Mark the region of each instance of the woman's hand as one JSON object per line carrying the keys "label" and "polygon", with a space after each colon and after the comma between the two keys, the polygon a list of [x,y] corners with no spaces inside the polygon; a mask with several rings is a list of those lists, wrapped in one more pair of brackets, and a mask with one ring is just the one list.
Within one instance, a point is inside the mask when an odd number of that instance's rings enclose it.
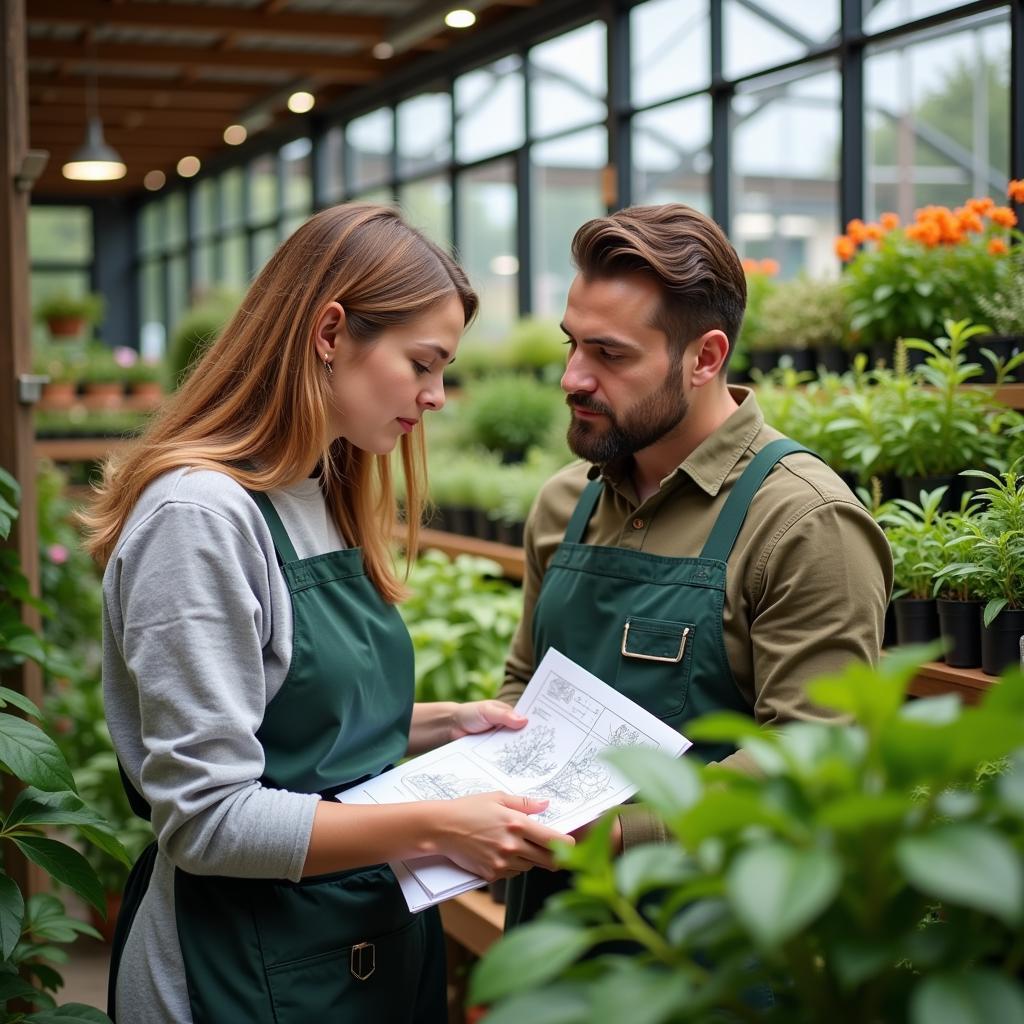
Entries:
{"label": "woman's hand", "polygon": [[523,728],[527,723],[527,718],[514,711],[510,705],[494,699],[464,703],[455,705],[452,715],[450,740],[454,740],[470,734],[481,733],[496,727],[505,727],[516,730]]}
{"label": "woman's hand", "polygon": [[547,800],[496,792],[491,792],[435,803],[440,831],[438,850],[463,868],[490,881],[509,877],[535,867],[555,870],[555,863],[548,845],[555,839],[574,844],[575,840],[532,819],[529,815],[542,812],[549,805]]}

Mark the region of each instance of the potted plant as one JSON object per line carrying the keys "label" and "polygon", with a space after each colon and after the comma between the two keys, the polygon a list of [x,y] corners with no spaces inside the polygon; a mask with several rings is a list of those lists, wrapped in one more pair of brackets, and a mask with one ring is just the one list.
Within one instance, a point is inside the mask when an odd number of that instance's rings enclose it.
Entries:
{"label": "potted plant", "polygon": [[944,538],[940,526],[940,508],[946,488],[940,487],[930,492],[921,491],[919,504],[902,498],[895,499],[887,510],[878,515],[892,550],[894,566],[894,585],[893,602],[896,616],[897,642],[901,645],[931,642],[939,638],[939,626],[934,591],[934,568],[942,558]]}
{"label": "potted plant", "polygon": [[971,540],[969,533],[973,513],[966,495],[961,509],[941,517],[936,526],[941,546],[940,561],[928,564],[934,575],[934,590],[946,664],[958,668],[975,668],[981,664],[981,620],[980,613],[984,603],[974,590],[969,576],[954,577],[946,572],[948,565],[962,564],[969,555]]}
{"label": "potted plant", "polygon": [[747,284],[747,301],[741,328],[729,365],[729,376],[737,381],[750,380],[749,371],[755,368],[763,374],[772,369],[775,364],[774,354],[760,346],[759,339],[764,321],[763,316],[763,306],[765,301],[774,291],[777,286],[775,279],[779,272],[779,264],[773,259],[756,260],[746,257],[742,262]]}
{"label": "potted plant", "polygon": [[33,373],[49,377],[48,382],[43,386],[42,393],[38,408],[42,410],[52,410],[67,409],[76,403],[78,378],[74,369],[67,359],[52,351],[44,351],[36,354],[33,361]]}
{"label": "potted plant", "polygon": [[124,349],[135,356],[126,367],[125,379],[129,386],[130,404],[132,408],[148,411],[158,407],[164,396],[163,382],[167,372],[160,362],[141,358],[131,349]]}
{"label": "potted plant", "polygon": [[525,317],[516,322],[504,344],[503,362],[513,370],[531,373],[539,380],[556,385],[566,365],[566,338],[557,321],[534,317]]}
{"label": "potted plant", "polygon": [[845,336],[845,301],[839,281],[820,281],[804,275],[781,283],[765,298],[761,311],[761,326],[756,341],[757,347],[776,351],[780,357],[788,355],[795,370],[812,370],[818,364],[838,374],[847,368],[848,360],[843,344]]}
{"label": "potted plant", "polygon": [[235,293],[224,290],[213,290],[191,307],[180,320],[173,333],[168,348],[167,362],[168,384],[171,389],[175,389],[201,357],[206,348],[213,342],[237,310],[240,300]]}
{"label": "potted plant", "polygon": [[986,369],[986,375],[979,379],[1000,384],[1013,381],[1024,381],[1024,296],[1024,246],[1018,243],[1004,259],[1004,276],[993,295],[978,295],[977,302],[984,319],[992,327],[992,333],[976,340]]}
{"label": "potted plant", "polygon": [[994,294],[1004,274],[1002,265],[1016,218],[1011,209],[998,206],[989,198],[976,198],[953,210],[933,205],[917,210],[914,222],[904,227],[894,213],[883,214],[878,224],[852,220],[847,226],[847,233],[836,240],[836,253],[847,265],[842,280],[850,317],[850,331],[861,347],[871,348],[877,360],[889,363],[893,346],[899,338],[930,336],[934,328],[947,319],[981,319],[977,298]]}
{"label": "potted plant", "polygon": [[878,668],[853,663],[840,675],[815,681],[807,689],[813,701],[847,717],[849,724],[790,722],[775,730],[757,728],[745,714],[714,714],[687,724],[689,738],[739,745],[760,772],[754,776],[637,747],[616,750],[607,758],[639,791],[639,797],[664,824],[666,842],[639,846],[614,858],[608,838],[614,810],[573,846],[556,844],[557,860],[573,873],[573,888],[552,899],[536,921],[511,931],[485,954],[471,977],[469,1003],[489,1005],[488,1024],[638,1020],[650,1024],[703,1024],[740,1020],[762,1024],[999,1022],[1024,1019],[1024,986],[1018,968],[1024,897],[1024,841],[1020,826],[1024,786],[1024,676],[1010,674],[973,708],[944,696],[904,701],[921,653],[885,658]]}
{"label": "potted plant", "polygon": [[982,669],[986,674],[997,675],[1005,668],[1019,663],[1021,638],[1024,634],[1024,477],[1019,474],[1023,464],[1018,464],[998,476],[975,469],[964,474],[986,480],[991,485],[976,492],[979,510],[963,524],[963,533],[956,538],[957,550],[963,553],[962,560],[948,565],[941,575],[954,581],[966,580],[971,590],[986,600],[982,617]]}
{"label": "potted plant", "polygon": [[99,322],[103,314],[103,298],[97,294],[73,295],[68,292],[60,291],[44,296],[35,307],[35,317],[46,325],[53,340],[63,340],[80,337],[87,327]]}
{"label": "potted plant", "polygon": [[468,441],[497,453],[507,462],[522,461],[530,447],[542,444],[555,420],[564,410],[564,396],[556,386],[541,385],[532,377],[521,374],[503,374],[474,382],[466,388],[460,407]]}
{"label": "potted plant", "polygon": [[84,389],[84,403],[87,408],[101,410],[115,410],[121,407],[125,391],[126,370],[117,360],[113,351],[105,345],[95,344],[88,349],[85,360],[81,365],[79,372]]}

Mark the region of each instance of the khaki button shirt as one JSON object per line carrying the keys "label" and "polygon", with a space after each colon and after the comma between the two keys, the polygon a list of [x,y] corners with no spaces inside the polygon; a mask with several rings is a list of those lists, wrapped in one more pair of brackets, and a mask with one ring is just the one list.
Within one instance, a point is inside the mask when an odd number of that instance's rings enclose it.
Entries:
{"label": "khaki button shirt", "polygon": [[[886,608],[892,584],[892,556],[884,534],[847,486],[827,465],[809,454],[787,455],[766,478],[755,496],[728,562],[723,627],[726,653],[736,684],[757,723],[766,724],[831,717],[811,703],[804,690],[807,682],[856,660],[874,663],[879,656]],[[525,536],[524,614],[509,653],[501,698],[514,704],[535,668],[531,620],[544,575],[587,481],[601,474],[606,484],[583,539],[589,544],[620,547],[668,557],[698,557],[730,490],[758,450],[783,435],[767,425],[750,389],[731,387],[739,408],[666,479],[654,495],[639,503],[627,467],[596,467],[579,461],[558,472],[543,487],[528,518]],[[632,807],[621,821],[627,846],[665,836],[655,819]],[[724,760],[739,769],[752,769],[741,751]]]}

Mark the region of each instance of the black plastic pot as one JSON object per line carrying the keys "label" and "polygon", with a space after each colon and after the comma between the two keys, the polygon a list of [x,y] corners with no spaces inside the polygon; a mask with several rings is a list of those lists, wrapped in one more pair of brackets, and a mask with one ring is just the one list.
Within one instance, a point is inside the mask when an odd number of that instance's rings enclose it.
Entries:
{"label": "black plastic pot", "polygon": [[828,345],[818,349],[816,363],[827,371],[840,374],[846,371],[850,364],[850,357],[848,351],[837,345]]}
{"label": "black plastic pot", "polygon": [[513,546],[522,547],[524,538],[524,523],[520,521],[509,522],[511,521],[502,520],[498,522],[498,540],[503,543]]}
{"label": "black plastic pot", "polygon": [[802,348],[789,347],[778,350],[777,359],[787,358],[791,363],[794,370],[798,372],[812,371],[816,370],[817,354],[813,350]]}
{"label": "black plastic pot", "polygon": [[458,506],[447,506],[445,510],[445,521],[450,532],[466,536],[474,536],[475,524],[475,510],[469,506]]}
{"label": "black plastic pot", "polygon": [[883,648],[890,648],[896,646],[897,642],[896,616],[893,603],[890,602],[886,609],[884,621],[884,626],[882,642]]}
{"label": "black plastic pot", "polygon": [[[981,354],[981,349],[988,349],[1004,361],[1024,349],[1024,335],[998,335],[990,334],[976,336],[970,339],[967,344],[966,355],[970,361],[978,363],[983,369],[982,375],[971,379],[973,383],[994,383],[996,378],[995,369],[987,358]],[[1007,381],[1024,382],[1024,364],[1007,376]]]}
{"label": "black plastic pot", "polygon": [[995,676],[1007,668],[1019,666],[1021,657],[1020,641],[1024,633],[1024,609],[1014,609],[1004,608],[993,621],[991,626],[981,626],[981,664],[984,673]]}
{"label": "black plastic pot", "polygon": [[869,352],[870,356],[870,366],[876,366],[880,364],[888,367],[892,367],[893,351],[893,344],[890,342],[875,342],[870,348]]}
{"label": "black plastic pot", "polygon": [[943,497],[940,507],[942,512],[953,511],[959,508],[961,497],[963,493],[963,478],[955,476],[937,476],[900,478],[900,485],[902,497],[913,502],[918,502],[922,490],[931,492],[941,486],[946,486],[947,490]]}
{"label": "black plastic pot", "polygon": [[472,534],[480,539],[485,540],[494,541],[498,539],[497,534],[497,521],[491,518],[486,510],[477,508],[473,510],[473,526]]}
{"label": "black plastic pot", "polygon": [[946,650],[945,661],[950,667],[965,668],[975,668],[981,664],[981,651],[980,610],[983,606],[983,602],[940,599],[936,600],[941,636]]}
{"label": "black plastic pot", "polygon": [[897,645],[926,644],[938,639],[940,635],[936,601],[931,599],[898,598],[893,603],[895,607],[897,640]]}

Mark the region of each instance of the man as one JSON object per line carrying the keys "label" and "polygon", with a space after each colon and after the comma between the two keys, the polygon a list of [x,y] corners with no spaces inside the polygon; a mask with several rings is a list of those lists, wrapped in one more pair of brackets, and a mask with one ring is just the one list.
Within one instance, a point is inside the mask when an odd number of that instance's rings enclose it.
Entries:
{"label": "man", "polygon": [[[872,662],[878,657],[892,576],[891,554],[883,533],[839,477],[818,459],[765,424],[752,392],[726,383],[726,368],[744,316],[747,286],[739,259],[717,224],[689,207],[670,205],[632,208],[583,224],[572,242],[576,274],[562,325],[570,348],[562,383],[571,411],[568,444],[581,460],[558,473],[543,487],[527,522],[524,615],[508,658],[502,698],[515,702],[547,648],[553,646],[676,728],[709,711],[736,710],[763,724],[825,717],[806,697],[805,683],[854,659]],[[509,923],[531,919],[549,894],[566,885],[565,876],[533,871],[509,884]],[[666,838],[658,820],[641,805],[630,805],[617,819],[612,838],[617,850]],[[705,744],[688,754],[749,769],[742,752]]]}

